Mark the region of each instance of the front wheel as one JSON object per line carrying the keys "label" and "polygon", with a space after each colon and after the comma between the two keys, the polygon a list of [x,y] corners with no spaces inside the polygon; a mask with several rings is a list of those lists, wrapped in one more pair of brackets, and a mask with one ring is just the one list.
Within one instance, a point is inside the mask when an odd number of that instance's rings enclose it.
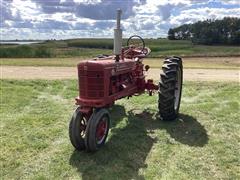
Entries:
{"label": "front wheel", "polygon": [[78,107],[73,114],[73,115],[70,122],[69,127],[69,134],[70,140],[72,144],[76,149],[80,151],[85,149],[85,142],[84,144],[85,132],[87,123],[87,119],[84,114],[80,111],[80,107]]}
{"label": "front wheel", "polygon": [[110,118],[109,114],[107,110],[103,108],[95,110],[95,111],[91,116],[88,122],[85,139],[85,145],[88,151],[92,152],[97,150],[102,146],[104,145],[108,134],[110,123]]}
{"label": "front wheel", "polygon": [[171,58],[166,58],[162,67],[163,72],[160,74],[159,91],[159,97],[158,106],[160,115],[163,120],[173,120],[178,116],[180,105],[182,89],[183,73],[182,61],[181,58],[177,57],[169,57]]}

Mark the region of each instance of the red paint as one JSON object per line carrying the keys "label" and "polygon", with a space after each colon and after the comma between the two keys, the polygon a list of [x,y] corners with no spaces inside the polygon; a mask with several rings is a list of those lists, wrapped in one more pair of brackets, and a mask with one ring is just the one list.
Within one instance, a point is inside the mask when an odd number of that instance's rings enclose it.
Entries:
{"label": "red paint", "polygon": [[107,124],[105,120],[103,119],[101,119],[97,126],[96,133],[96,137],[99,142],[104,136],[106,132],[107,128]]}
{"label": "red paint", "polygon": [[76,98],[76,104],[81,106],[81,111],[84,113],[91,114],[93,108],[98,108],[105,107],[113,105],[116,100],[122,98],[129,96],[143,94],[145,90],[150,91],[158,90],[158,85],[154,85],[153,80],[145,80],[144,71],[144,65],[142,62],[142,58],[147,56],[136,49],[130,49],[126,55],[124,48],[119,62],[115,62],[114,56],[112,56],[84,61],[78,64],[78,71],[79,93],[79,97]]}

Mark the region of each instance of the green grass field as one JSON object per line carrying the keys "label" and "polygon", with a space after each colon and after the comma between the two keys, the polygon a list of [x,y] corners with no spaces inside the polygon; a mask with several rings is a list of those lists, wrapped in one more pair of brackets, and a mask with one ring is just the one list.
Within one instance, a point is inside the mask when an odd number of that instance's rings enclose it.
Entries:
{"label": "green grass field", "polygon": [[157,97],[145,95],[117,101],[116,105],[110,109],[112,121],[112,128],[105,146],[99,151],[93,154],[74,151],[68,138],[68,123],[74,108],[74,98],[77,94],[77,81],[25,81],[1,80],[1,137],[1,146],[0,150],[1,158],[0,168],[1,174],[1,179],[127,179],[240,179],[240,148],[239,85],[235,83],[227,83],[185,82],[179,120],[171,122],[161,122],[157,116]]}
{"label": "green grass field", "polygon": [[[1,61],[1,65],[14,66],[46,66],[67,67],[76,67],[79,62],[85,59],[83,58],[20,58],[2,58]],[[201,57],[203,58],[183,58],[184,68],[189,68],[194,69],[192,68],[212,69],[239,69],[240,65],[240,57],[205,57],[207,58]],[[152,68],[161,68],[164,58],[145,58],[143,62],[144,64],[148,64]]]}
{"label": "green grass field", "polygon": [[[41,44],[21,45],[0,45],[0,57],[3,58],[51,58],[56,57],[60,58],[65,57],[94,57],[99,54],[111,54],[113,47],[113,39],[74,39],[70,40],[47,41]],[[190,57],[225,56],[240,56],[240,47],[236,46],[216,46],[196,45],[192,45],[191,41],[181,40],[154,39],[146,39],[145,43],[152,51],[149,57],[163,57],[175,55],[185,57]],[[126,39],[123,39],[123,46],[126,46]]]}

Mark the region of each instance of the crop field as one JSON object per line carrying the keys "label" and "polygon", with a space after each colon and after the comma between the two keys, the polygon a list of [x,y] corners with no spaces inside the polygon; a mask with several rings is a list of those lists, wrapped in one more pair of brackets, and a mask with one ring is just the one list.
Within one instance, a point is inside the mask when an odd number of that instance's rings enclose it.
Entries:
{"label": "crop field", "polygon": [[240,127],[239,102],[240,96],[238,83],[184,82],[183,95],[179,118],[171,122],[164,122],[159,119],[157,113],[157,95],[151,96],[144,95],[120,100],[110,109],[112,122],[110,133],[105,146],[99,151],[95,153],[78,152],[74,150],[68,138],[68,125],[71,115],[75,108],[74,99],[77,94],[77,80],[52,81],[42,80],[1,80],[1,110],[1,128],[0,132],[1,144],[0,152],[1,156],[0,162],[1,179],[122,179],[240,179],[240,136],[239,131]]}
{"label": "crop field", "polygon": [[[203,57],[199,58],[193,57],[194,58],[187,57],[189,58],[183,58],[184,68],[193,69],[197,69],[195,68],[202,69],[239,69],[240,67],[240,57]],[[6,66],[44,66],[63,67],[76,67],[79,62],[83,60],[86,60],[82,57],[78,58],[2,58],[1,61],[1,65]],[[152,68],[156,68],[160,69],[162,65],[164,58],[145,58],[143,62],[144,64],[148,64]]]}
{"label": "crop field", "polygon": [[[111,54],[113,47],[113,39],[74,39],[70,40],[46,41],[44,43],[27,45],[0,45],[0,57],[3,58],[51,58],[58,57],[56,58],[71,57],[83,57],[83,58],[96,56],[98,54]],[[146,39],[145,42],[146,46],[151,48],[152,52],[149,57],[157,58],[158,57],[164,57],[174,55],[185,57],[191,57],[224,56],[240,56],[240,47],[236,46],[214,46],[198,45],[194,45],[191,41],[181,40],[154,39]],[[123,41],[123,46],[126,46],[126,38]]]}

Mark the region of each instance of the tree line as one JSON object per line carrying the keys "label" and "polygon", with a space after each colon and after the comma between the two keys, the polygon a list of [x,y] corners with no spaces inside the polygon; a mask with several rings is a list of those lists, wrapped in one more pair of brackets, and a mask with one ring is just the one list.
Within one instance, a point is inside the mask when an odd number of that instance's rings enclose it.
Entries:
{"label": "tree line", "polygon": [[210,19],[203,21],[199,21],[195,23],[191,24],[185,24],[178,27],[169,29],[168,34],[168,39],[171,40],[190,40],[195,44],[207,44],[205,45],[219,44],[240,45],[240,18],[228,17],[223,18],[225,19],[219,20],[214,20]]}

